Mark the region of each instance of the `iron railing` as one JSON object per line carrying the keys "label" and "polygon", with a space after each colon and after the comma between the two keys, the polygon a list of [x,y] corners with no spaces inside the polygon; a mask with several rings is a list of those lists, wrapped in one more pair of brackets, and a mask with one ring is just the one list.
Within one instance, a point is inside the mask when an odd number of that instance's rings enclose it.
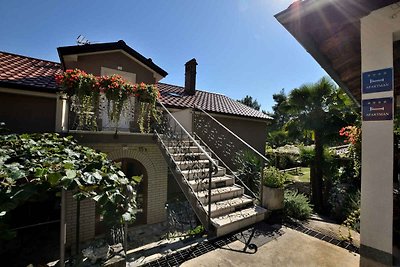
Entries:
{"label": "iron railing", "polygon": [[262,200],[262,183],[265,167],[270,162],[267,158],[253,147],[200,107],[195,107],[193,114],[193,130],[196,137],[200,140],[202,144],[208,147],[213,154],[235,178],[238,184],[240,184],[244,187],[247,194],[251,195],[260,201]]}
{"label": "iron railing", "polygon": [[[213,173],[218,171],[218,163],[210,156],[210,152],[206,151],[168,110],[161,102],[159,102],[162,112],[154,131],[163,154],[169,161],[169,166],[181,189],[190,203],[202,224],[210,231],[212,226],[211,221],[211,184]],[[197,191],[191,186],[190,181],[194,181],[197,185],[208,183],[207,193],[204,197],[208,197],[208,211],[206,212],[202,202],[199,197],[200,193],[205,191],[203,187]]]}

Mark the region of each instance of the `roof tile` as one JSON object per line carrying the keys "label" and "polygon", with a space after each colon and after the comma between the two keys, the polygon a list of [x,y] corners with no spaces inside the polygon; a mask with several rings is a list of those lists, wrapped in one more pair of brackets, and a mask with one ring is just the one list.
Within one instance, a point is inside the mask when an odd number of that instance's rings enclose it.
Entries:
{"label": "roof tile", "polygon": [[61,65],[59,63],[38,59],[13,54],[4,52],[0,52],[0,83],[12,85],[21,85],[36,88],[41,88],[53,90],[57,90],[57,87],[54,76],[62,73]]}
{"label": "roof tile", "polygon": [[160,91],[161,97],[161,102],[169,107],[182,108],[188,108],[199,107],[205,111],[230,115],[242,116],[259,119],[269,120],[271,117],[261,112],[247,106],[224,95],[198,90],[197,89],[195,95],[186,94],[183,87],[162,83],[158,83],[157,86]]}

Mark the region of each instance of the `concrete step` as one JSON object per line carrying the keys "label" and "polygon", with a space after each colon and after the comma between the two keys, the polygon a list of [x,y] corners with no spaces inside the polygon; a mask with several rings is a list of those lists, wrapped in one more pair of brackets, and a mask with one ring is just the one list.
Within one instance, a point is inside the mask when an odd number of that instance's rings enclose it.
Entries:
{"label": "concrete step", "polygon": [[[184,161],[177,161],[176,163],[179,168],[183,171],[184,170],[197,169],[201,169],[208,168],[210,164],[209,165],[210,161],[208,160],[186,160]],[[215,164],[219,165],[217,160],[214,160]]]}
{"label": "concrete step", "polygon": [[[192,140],[188,138],[184,138],[183,140],[163,140],[164,144],[166,144],[168,146],[174,146],[178,145],[183,146],[195,146],[195,142]],[[195,141],[199,144],[201,143],[197,140]]]}
{"label": "concrete step", "polygon": [[[237,185],[232,185],[234,186],[230,186],[212,189],[211,192],[211,203],[224,200],[235,198],[243,195],[245,190],[241,187]],[[204,191],[200,191],[196,192],[197,196],[201,202],[205,205],[209,204],[208,203],[208,190],[202,190]]]}
{"label": "concrete step", "polygon": [[[211,217],[213,218],[218,217],[244,209],[254,205],[254,200],[250,197],[246,195],[242,195],[242,196],[235,198],[214,202],[216,203],[211,203]],[[208,212],[209,205],[204,205],[204,209]]]}
{"label": "concrete step", "polygon": [[[189,153],[193,152],[194,153],[198,153],[202,152],[199,146],[189,146],[168,146],[167,149],[170,154],[185,153]],[[203,147],[202,147],[204,151],[209,152],[208,150]]]}
{"label": "concrete step", "polygon": [[253,207],[234,212],[229,214],[214,218],[210,219],[216,228],[216,236],[222,236],[232,232],[236,231],[263,220],[267,214],[267,210],[261,207],[257,206],[253,206]]}
{"label": "concrete step", "polygon": [[[183,169],[182,173],[188,180],[201,179],[210,177],[209,176],[209,168],[205,168],[203,169],[184,170]],[[215,175],[213,172],[213,177],[215,177],[224,176],[226,173],[226,169],[222,167],[218,167],[218,171]]]}
{"label": "concrete step", "polygon": [[[211,184],[212,189],[222,187],[230,186],[234,185],[236,179],[232,176],[226,175],[222,176],[216,177],[212,177]],[[208,189],[208,185],[209,179],[205,178],[203,179],[190,180],[189,183],[194,190],[195,191],[207,190]]]}
{"label": "concrete step", "polygon": [[209,152],[210,153],[205,154],[205,153],[198,152],[196,153],[181,153],[171,154],[175,161],[193,160],[204,160],[208,159],[207,154],[210,158],[213,155]]}

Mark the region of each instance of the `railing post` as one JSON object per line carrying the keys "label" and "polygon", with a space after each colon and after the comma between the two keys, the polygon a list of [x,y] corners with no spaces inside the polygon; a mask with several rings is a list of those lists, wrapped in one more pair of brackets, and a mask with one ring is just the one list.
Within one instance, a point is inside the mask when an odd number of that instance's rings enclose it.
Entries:
{"label": "railing post", "polygon": [[213,164],[211,160],[209,160],[209,177],[208,194],[208,231],[212,230],[211,229],[211,198],[212,180],[213,168]]}
{"label": "railing post", "polygon": [[261,167],[260,174],[259,191],[259,198],[261,202],[260,205],[262,205],[263,199],[263,186],[264,174],[265,162],[263,158],[261,158]]}

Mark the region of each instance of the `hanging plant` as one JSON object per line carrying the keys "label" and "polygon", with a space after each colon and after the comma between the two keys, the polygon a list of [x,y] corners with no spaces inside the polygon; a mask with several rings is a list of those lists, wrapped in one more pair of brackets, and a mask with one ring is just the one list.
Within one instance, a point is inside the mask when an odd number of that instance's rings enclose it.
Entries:
{"label": "hanging plant", "polygon": [[99,89],[101,93],[104,93],[108,101],[108,112],[109,120],[114,123],[117,129],[121,116],[122,112],[126,105],[128,98],[133,94],[134,90],[134,86],[124,80],[121,76],[117,75],[110,76],[103,76],[98,79]]}
{"label": "hanging plant", "polygon": [[[138,122],[140,131],[143,133],[150,133],[151,120],[152,118],[158,122],[159,118],[157,111],[156,106],[157,99],[161,96],[160,95],[159,91],[155,85],[148,85],[141,83],[140,85],[136,84],[133,89],[135,96],[137,97],[141,107]],[[144,124],[146,119],[146,125]]]}
{"label": "hanging plant", "polygon": [[63,74],[55,76],[56,83],[63,88],[64,92],[68,95],[71,103],[71,110],[77,115],[77,129],[82,130],[93,130],[97,128],[96,119],[96,110],[98,106],[99,96],[99,89],[98,89],[96,77],[91,74],[88,74],[78,69],[73,70],[69,69],[64,72]]}

